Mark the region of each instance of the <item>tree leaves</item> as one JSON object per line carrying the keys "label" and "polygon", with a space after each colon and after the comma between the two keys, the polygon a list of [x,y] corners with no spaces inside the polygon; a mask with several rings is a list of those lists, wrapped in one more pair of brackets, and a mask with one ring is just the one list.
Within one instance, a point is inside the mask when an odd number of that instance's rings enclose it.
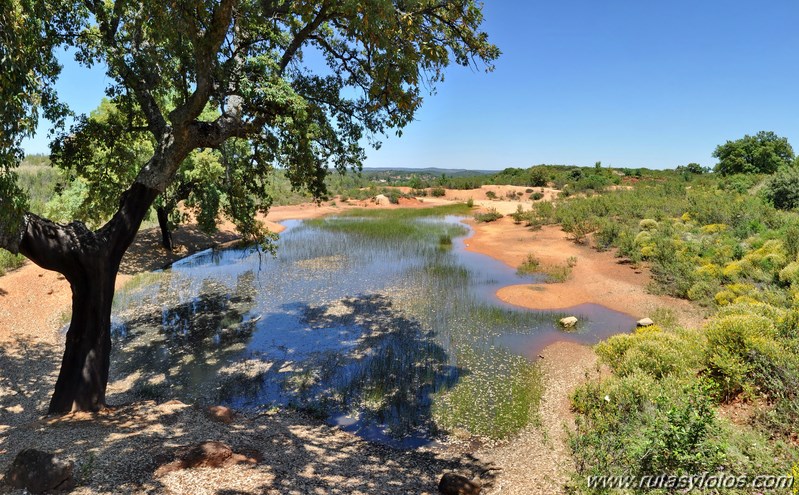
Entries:
{"label": "tree leaves", "polygon": [[[59,69],[51,50],[56,46],[73,47],[78,61],[87,66],[103,64],[112,83],[107,90],[110,100],[91,117],[81,119],[69,134],[62,134],[54,144],[54,160],[87,183],[91,191],[80,214],[97,224],[114,212],[117,196],[134,181],[165,193],[163,203],[194,197],[195,204],[219,205],[243,228],[252,230],[244,217],[268,206],[269,199],[248,197],[263,193],[263,185],[274,167],[283,167],[295,188],[306,188],[318,198],[325,194],[324,178],[330,169],[359,168],[364,158],[363,138],[378,146],[377,135],[409,125],[423,101],[423,92],[433,92],[447,64],[484,65],[487,71],[500,52],[480,29],[483,13],[473,0],[378,0],[292,0],[277,2],[254,0],[157,0],[86,2],[14,0],[14,9],[1,15],[11,29],[3,31],[0,59],[13,60],[8,74],[2,74],[3,100],[14,107],[0,114],[4,125],[2,149],[18,147],[19,136],[33,129],[39,107],[50,118],[65,114],[51,88]],[[193,150],[214,148],[225,175],[221,181],[207,168],[201,177],[185,175]],[[234,139],[233,152],[225,152],[226,142]]]}
{"label": "tree leaves", "polygon": [[735,141],[728,141],[724,144],[717,147],[712,156],[719,159],[715,170],[723,175],[728,175],[740,173],[760,173],[771,174],[777,171],[780,167],[789,165],[794,158],[794,152],[786,138],[780,137],[770,131],[760,131],[754,136],[746,135],[742,138]]}

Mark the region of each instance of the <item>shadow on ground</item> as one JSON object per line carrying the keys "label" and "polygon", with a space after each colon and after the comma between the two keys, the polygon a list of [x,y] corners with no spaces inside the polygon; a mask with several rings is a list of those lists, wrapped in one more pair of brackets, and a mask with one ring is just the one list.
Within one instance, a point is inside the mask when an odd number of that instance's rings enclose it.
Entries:
{"label": "shadow on ground", "polygon": [[[166,400],[171,397],[159,394],[159,400],[140,400],[95,414],[77,414],[53,418],[41,418],[53,387],[62,349],[55,344],[20,341],[0,348],[0,471],[5,471],[17,453],[26,448],[40,448],[76,462],[77,493],[152,493],[233,495],[280,494],[411,494],[434,493],[442,473],[454,471],[470,477],[478,477],[490,487],[493,470],[465,453],[422,449],[403,451],[371,443],[330,426],[315,418],[290,408],[271,414],[238,415],[232,424],[224,424],[209,418],[204,407]],[[365,324],[369,330],[352,352],[351,360],[370,358],[369,363],[381,366],[404,346],[425,346],[433,362],[441,364],[446,358],[424,341],[426,337],[412,321],[401,321],[387,300],[377,297],[347,299],[337,307],[305,308],[309,331],[350,323]],[[216,358],[196,353],[197,342],[219,342],[211,328],[242,329],[229,337],[231,346],[248,338],[249,283],[244,279],[239,294],[213,297],[200,305],[210,312],[200,327],[188,321],[194,317],[186,306],[165,309],[167,317],[160,336],[182,351],[173,371],[179,374],[182,363]],[[173,472],[158,478],[153,475],[158,466],[173,459],[178,448],[210,440],[225,442],[238,452],[256,449],[264,458],[256,465],[239,465],[218,469],[204,468]],[[138,363],[146,369],[146,357],[159,349],[157,344],[113,354],[118,363]],[[408,362],[399,360],[399,368],[387,367],[388,375],[400,381],[414,372]],[[129,384],[134,390],[146,377],[132,366]],[[451,381],[456,372],[443,367],[431,380]],[[109,395],[110,401],[132,396],[124,394]],[[406,334],[400,335],[391,329],[398,324]]]}
{"label": "shadow on ground", "polygon": [[196,225],[180,226],[172,233],[173,243],[176,247],[175,251],[170,253],[161,244],[161,237],[160,230],[156,228],[143,230],[138,233],[133,243],[125,254],[121,263],[119,273],[126,275],[135,275],[144,271],[149,271],[163,268],[167,265],[186,256],[187,252],[185,246],[191,246],[193,251],[199,251],[233,241],[239,238],[233,232],[218,232],[212,235],[205,234]]}

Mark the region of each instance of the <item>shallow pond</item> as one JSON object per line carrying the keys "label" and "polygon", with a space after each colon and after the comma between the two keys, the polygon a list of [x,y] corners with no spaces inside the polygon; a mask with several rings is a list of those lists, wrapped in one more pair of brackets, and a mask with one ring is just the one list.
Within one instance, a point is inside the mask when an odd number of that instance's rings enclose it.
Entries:
{"label": "shallow pond", "polygon": [[112,379],[129,384],[140,396],[156,398],[176,397],[191,402],[227,404],[237,409],[256,411],[279,407],[294,407],[309,411],[362,436],[405,449],[426,444],[445,434],[505,437],[529,422],[540,391],[535,360],[541,349],[557,339],[591,343],[634,327],[633,317],[591,304],[567,309],[581,320],[575,332],[564,333],[556,323],[565,313],[530,311],[513,307],[498,300],[493,293],[504,285],[534,282],[535,276],[518,276],[513,269],[489,257],[467,251],[464,244],[468,229],[455,217],[395,219],[340,217],[306,222],[289,221],[278,242],[276,258],[252,248],[202,252],[174,264],[170,269],[140,277],[117,294],[114,312],[115,355],[112,365]]}

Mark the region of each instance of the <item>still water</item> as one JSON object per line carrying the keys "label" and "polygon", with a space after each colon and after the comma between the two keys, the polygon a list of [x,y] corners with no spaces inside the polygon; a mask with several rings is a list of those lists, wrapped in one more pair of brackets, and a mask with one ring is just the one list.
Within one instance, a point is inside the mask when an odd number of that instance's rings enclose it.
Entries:
{"label": "still water", "polygon": [[[536,281],[536,276],[520,276],[499,261],[464,249],[468,230],[456,217],[416,219],[408,236],[376,236],[359,223],[376,220],[335,218],[312,222],[288,221],[278,243],[276,257],[251,248],[201,252],[176,263],[169,269],[142,277],[117,295],[114,310],[115,357],[112,363],[112,379],[127,379],[140,396],[227,405],[240,410],[259,411],[277,407],[296,407],[367,438],[404,449],[424,445],[453,432],[502,438],[525,426],[536,398],[528,385],[536,379],[534,362],[541,349],[557,339],[593,343],[616,333],[631,331],[634,318],[593,304],[552,312],[531,311],[508,306],[493,295],[499,287]],[[567,333],[558,328],[557,320],[567,314],[581,318],[577,330]]]}

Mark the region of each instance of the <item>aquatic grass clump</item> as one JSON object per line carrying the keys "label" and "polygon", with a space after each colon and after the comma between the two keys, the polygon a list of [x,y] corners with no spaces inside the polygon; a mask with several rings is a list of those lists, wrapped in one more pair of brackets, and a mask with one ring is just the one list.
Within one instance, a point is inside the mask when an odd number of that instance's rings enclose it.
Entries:
{"label": "aquatic grass clump", "polygon": [[567,264],[565,265],[554,265],[546,268],[545,272],[547,276],[545,283],[562,283],[569,279],[571,275],[572,271],[572,266]]}
{"label": "aquatic grass clump", "polygon": [[498,440],[507,438],[537,419],[538,409],[543,391],[542,378],[539,368],[524,358],[499,349],[493,349],[491,355],[467,349],[458,355],[458,366],[467,370],[454,388],[438,393],[433,403],[433,416],[438,426],[449,433],[461,434],[465,431],[471,435]]}
{"label": "aquatic grass clump", "polygon": [[[346,215],[309,221],[309,224],[315,227],[330,231],[386,241],[423,242],[431,244],[437,240],[436,244],[440,245],[442,239],[459,237],[468,234],[468,229],[463,225],[439,222],[420,221],[429,216],[381,215],[371,215],[363,217],[352,215]],[[383,212],[402,211],[398,210],[376,210]]]}
{"label": "aquatic grass clump", "polygon": [[425,208],[409,208],[379,209],[375,208],[351,209],[343,212],[337,216],[344,217],[377,218],[387,220],[409,220],[441,216],[464,216],[470,214],[470,207],[465,203],[456,203],[452,204]]}
{"label": "aquatic grass clump", "polygon": [[21,255],[17,254],[16,255],[0,248],[0,276],[5,275],[6,272],[13,270],[22,266],[25,262],[25,257]]}
{"label": "aquatic grass clump", "polygon": [[124,308],[130,307],[139,297],[143,296],[147,289],[168,279],[169,277],[166,272],[160,271],[145,272],[138,273],[125,283],[121,289],[115,291],[114,298],[112,304],[112,311],[116,312]]}
{"label": "aquatic grass clump", "polygon": [[534,254],[530,253],[527,256],[527,257],[523,263],[517,268],[517,274],[522,275],[530,275],[536,273],[540,271],[540,261],[536,258]]}

